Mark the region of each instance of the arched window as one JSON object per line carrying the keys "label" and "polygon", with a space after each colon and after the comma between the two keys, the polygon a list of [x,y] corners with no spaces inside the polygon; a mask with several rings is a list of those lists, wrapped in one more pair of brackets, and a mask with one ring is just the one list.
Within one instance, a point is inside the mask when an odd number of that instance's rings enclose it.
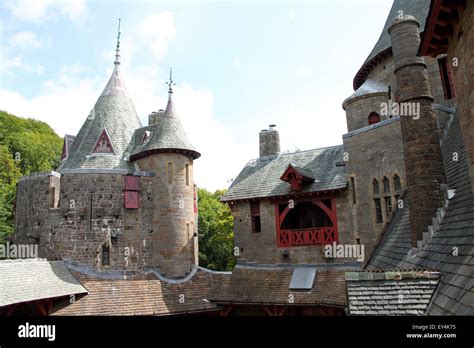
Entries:
{"label": "arched window", "polygon": [[400,178],[396,173],[393,178],[394,186],[395,191],[400,191],[401,189],[401,180]]}
{"label": "arched window", "polygon": [[368,124],[371,125],[380,122],[381,119],[380,118],[379,114],[375,113],[377,112],[373,112],[369,115],[368,120]]}
{"label": "arched window", "polygon": [[380,188],[379,183],[377,179],[373,179],[372,183],[373,187],[373,194],[376,195],[380,195]]}
{"label": "arched window", "polygon": [[390,193],[390,183],[388,178],[386,177],[384,177],[383,180],[383,185],[384,193]]}

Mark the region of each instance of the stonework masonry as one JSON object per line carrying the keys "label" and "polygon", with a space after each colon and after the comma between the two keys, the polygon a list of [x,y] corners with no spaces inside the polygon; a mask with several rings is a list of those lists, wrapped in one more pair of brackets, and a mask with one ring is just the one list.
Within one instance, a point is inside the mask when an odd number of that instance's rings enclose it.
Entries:
{"label": "stonework masonry", "polygon": [[[474,29],[472,25],[474,18],[474,3],[471,1],[467,1],[467,6],[461,21],[455,30],[450,42],[448,50],[448,61],[451,65],[451,71],[453,72],[455,92],[460,115],[460,123],[463,135],[465,146],[469,159],[469,170],[471,181],[472,192],[474,192],[474,96]],[[457,66],[452,66],[454,58],[457,58]]]}
{"label": "stonework masonry", "polygon": [[395,63],[395,71],[397,79],[397,95],[401,103],[407,102],[420,104],[420,119],[407,116],[401,116],[401,127],[404,150],[406,172],[408,192],[408,200],[411,210],[410,214],[411,244],[415,247],[430,224],[434,214],[441,205],[441,194],[440,185],[445,183],[444,173],[435,115],[432,106],[433,99],[431,95],[429,82],[423,58],[417,56],[417,51],[420,43],[419,28],[418,22],[412,17],[406,17],[402,19],[396,19],[389,29]]}
{"label": "stonework masonry", "polygon": [[[294,246],[290,248],[281,248],[277,247],[277,242],[275,212],[275,205],[273,201],[265,199],[260,201],[260,207],[261,225],[262,229],[260,233],[252,233],[250,203],[246,201],[235,202],[232,207],[232,214],[234,218],[234,245],[239,251],[237,258],[240,262],[264,264],[281,263],[321,263],[342,262],[348,260],[334,259],[326,258],[324,254],[324,246]],[[349,197],[346,192],[338,195],[336,199],[337,221],[339,232],[339,239],[341,243],[354,243],[353,237],[349,228],[349,222],[350,216],[347,207]],[[285,258],[284,250],[288,251],[289,255]]]}
{"label": "stonework masonry", "polygon": [[[153,253],[153,264],[160,265],[160,272],[164,275],[172,278],[189,273],[197,262],[198,249],[197,244],[197,237],[193,237],[196,230],[194,224],[193,196],[194,188],[192,180],[192,160],[187,156],[180,154],[166,153],[146,157],[137,161],[140,168],[147,171],[153,171],[155,175],[152,179],[152,196],[158,198],[153,201],[153,230],[151,234]],[[190,176],[186,180],[186,170]]]}
{"label": "stonework masonry", "polygon": [[[18,184],[15,242],[39,244],[40,256],[53,260],[65,259],[100,270],[140,271],[147,267],[156,267],[166,276],[173,278],[188,274],[197,263],[197,242],[194,237],[195,223],[193,204],[192,164],[186,156],[177,154],[161,154],[162,158],[150,157],[141,160],[142,167],[147,169],[155,165],[155,176],[140,176],[139,209],[124,209],[124,176],[116,174],[60,174],[55,172],[25,177]],[[174,171],[173,184],[163,183],[166,177],[165,170],[168,163],[172,163]],[[109,250],[109,264],[103,264],[102,255],[103,247]],[[185,163],[190,166],[189,186],[186,185]],[[59,193],[59,204],[54,208],[53,194]]]}
{"label": "stonework masonry", "polygon": [[[396,196],[400,195],[401,191],[395,189],[394,178],[396,174],[400,178],[401,188],[405,188],[405,167],[401,137],[400,121],[398,117],[365,128],[366,130],[361,130],[344,135],[344,151],[347,155],[346,170],[348,177],[352,177],[354,181],[356,197],[355,202],[351,200],[349,206],[345,207],[350,211],[351,218],[349,227],[355,238],[359,238],[362,245],[373,246],[377,239],[389,214],[385,200],[390,200],[392,209],[397,203]],[[382,211],[382,222],[377,223],[375,203],[374,199],[379,199]],[[390,187],[390,192],[384,192],[383,181],[384,177],[388,179]],[[373,180],[377,180],[379,186],[380,194],[375,194],[373,190]]]}

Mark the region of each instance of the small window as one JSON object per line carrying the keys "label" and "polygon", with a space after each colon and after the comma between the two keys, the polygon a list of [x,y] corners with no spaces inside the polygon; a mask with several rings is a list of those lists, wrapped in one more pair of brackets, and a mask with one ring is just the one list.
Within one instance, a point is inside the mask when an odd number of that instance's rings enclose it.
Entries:
{"label": "small window", "polygon": [[438,61],[441,78],[444,94],[446,101],[455,97],[454,92],[450,67],[447,61],[447,57],[446,57],[438,59]]}
{"label": "small window", "polygon": [[186,234],[188,239],[189,239],[191,238],[190,225],[189,223],[186,223]]}
{"label": "small window", "polygon": [[385,200],[385,205],[387,216],[390,214],[391,214],[392,210],[392,204],[391,197],[386,197],[384,198]]}
{"label": "small window", "polygon": [[374,195],[378,195],[380,194],[380,190],[379,183],[377,179],[373,179],[372,183],[373,185],[373,193]]}
{"label": "small window", "polygon": [[261,226],[260,207],[260,202],[251,202],[250,206],[251,209],[252,233],[260,233],[261,231]]}
{"label": "small window", "polygon": [[395,174],[393,178],[394,183],[394,187],[395,191],[400,191],[401,189],[401,180],[399,176]]}
{"label": "small window", "polygon": [[252,233],[260,233],[261,231],[261,220],[260,216],[252,216]]}
{"label": "small window", "polygon": [[101,255],[102,253],[101,258],[102,266],[109,266],[110,264],[110,250],[109,246],[105,245],[102,245],[102,250]]}
{"label": "small window", "polygon": [[168,163],[168,184],[171,185],[172,183],[173,170],[173,166],[172,163]]}
{"label": "small window", "polygon": [[355,182],[355,178],[353,177],[350,178],[351,182],[352,192],[353,204],[356,204],[357,202],[356,191]]}
{"label": "small window", "polygon": [[186,186],[190,186],[190,171],[189,164],[186,164],[185,167],[186,182]]}
{"label": "small window", "polygon": [[390,193],[390,183],[388,178],[386,177],[383,178],[383,183],[384,193]]}
{"label": "small window", "polygon": [[145,144],[149,142],[151,136],[151,132],[147,130],[146,130],[143,135],[142,142],[142,144]]}
{"label": "small window", "polygon": [[377,223],[381,223],[383,222],[382,211],[381,202],[380,198],[376,198],[374,199],[375,211],[376,221]]}
{"label": "small window", "polygon": [[375,112],[373,112],[369,115],[368,120],[368,124],[371,125],[380,122],[380,115]]}

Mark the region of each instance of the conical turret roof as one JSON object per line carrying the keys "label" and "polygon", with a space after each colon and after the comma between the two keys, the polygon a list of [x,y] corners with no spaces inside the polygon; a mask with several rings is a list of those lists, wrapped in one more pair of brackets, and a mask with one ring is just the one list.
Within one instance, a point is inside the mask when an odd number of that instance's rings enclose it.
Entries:
{"label": "conical turret roof", "polygon": [[[114,70],[107,84],[80,130],[66,158],[57,169],[61,172],[77,169],[126,169],[128,165],[124,154],[132,138],[135,129],[141,128],[141,124],[132,101],[125,88],[120,70],[120,63],[119,44],[117,44]],[[107,151],[97,151],[99,142],[104,140]]]}
{"label": "conical turret roof", "polygon": [[173,104],[173,92],[170,86],[167,106],[163,114],[159,119],[158,123],[150,126],[144,127],[136,131],[134,135],[133,141],[134,146],[131,154],[130,159],[133,160],[146,156],[153,153],[164,152],[178,152],[188,154],[194,159],[201,156],[190,142],[182,126]]}
{"label": "conical turret roof", "polygon": [[380,37],[361,68],[356,75],[353,82],[354,90],[358,89],[362,85],[371,69],[372,65],[377,63],[377,59],[386,54],[391,54],[391,41],[388,33],[388,29],[392,24],[393,19],[400,15],[410,15],[416,18],[420,25],[420,32],[424,31],[425,24],[430,5],[431,0],[394,0],[393,4],[388,16]]}

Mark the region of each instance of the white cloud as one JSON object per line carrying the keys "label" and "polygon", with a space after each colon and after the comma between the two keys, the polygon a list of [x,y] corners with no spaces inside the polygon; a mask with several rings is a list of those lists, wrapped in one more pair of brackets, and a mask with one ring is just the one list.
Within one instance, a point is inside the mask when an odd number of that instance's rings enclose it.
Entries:
{"label": "white cloud", "polygon": [[173,17],[172,13],[169,11],[165,11],[160,13],[151,15],[143,19],[138,28],[138,33],[140,38],[147,43],[147,46],[150,47],[154,54],[156,59],[160,59],[166,51],[170,40],[172,40],[176,35]]}
{"label": "white cloud", "polygon": [[36,34],[37,33],[35,33],[31,31],[23,31],[15,34],[10,37],[8,41],[10,46],[17,48],[23,49],[28,48],[40,48],[44,45],[43,44]]}
{"label": "white cloud", "polygon": [[9,9],[16,18],[24,21],[39,22],[47,20],[56,17],[58,13],[65,16],[74,21],[81,19],[86,15],[87,9],[86,0],[19,0],[15,1],[8,1],[4,6]]}
{"label": "white cloud", "polygon": [[59,81],[50,80],[46,82],[42,93],[32,98],[28,98],[17,92],[4,89],[0,89],[0,109],[4,110],[21,117],[29,117],[41,120],[48,123],[57,133],[58,135],[62,136],[66,133],[71,134],[76,134],[84,121],[99,95],[100,88],[97,80],[77,80]]}
{"label": "white cloud", "polygon": [[45,69],[43,65],[39,64],[27,64],[22,61],[21,57],[12,57],[14,58],[5,57],[0,54],[0,73],[10,75],[12,74],[12,71],[16,69],[21,70],[28,72],[32,72],[38,74],[42,74]]}
{"label": "white cloud", "polygon": [[221,189],[229,186],[228,180],[234,178],[239,173],[243,166],[252,156],[253,150],[256,146],[239,142],[234,133],[216,120],[213,109],[214,103],[214,94],[209,90],[198,90],[186,83],[176,88],[173,96],[177,113],[190,140],[195,147],[202,155],[195,163],[195,180],[198,185],[209,190]]}

